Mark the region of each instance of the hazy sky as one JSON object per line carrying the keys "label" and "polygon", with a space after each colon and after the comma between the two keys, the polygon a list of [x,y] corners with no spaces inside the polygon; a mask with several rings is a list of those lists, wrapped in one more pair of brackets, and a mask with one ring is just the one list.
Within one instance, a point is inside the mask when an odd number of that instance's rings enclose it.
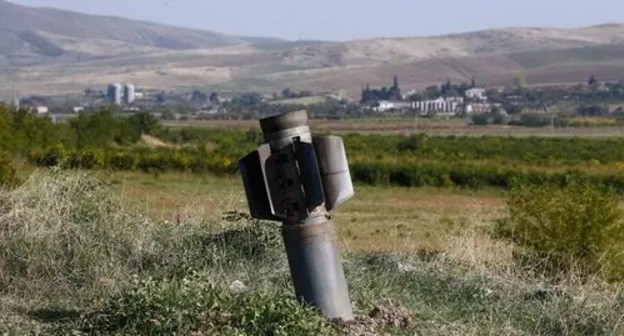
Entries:
{"label": "hazy sky", "polygon": [[577,27],[610,22],[622,22],[624,18],[624,0],[547,0],[497,1],[475,0],[464,1],[450,0],[443,1],[429,0],[310,0],[306,1],[288,0],[70,0],[9,0],[18,3],[28,5],[54,7],[90,13],[112,15],[189,27],[213,30],[229,34],[280,37],[290,39],[310,39],[343,40],[378,37],[429,35],[513,26]]}

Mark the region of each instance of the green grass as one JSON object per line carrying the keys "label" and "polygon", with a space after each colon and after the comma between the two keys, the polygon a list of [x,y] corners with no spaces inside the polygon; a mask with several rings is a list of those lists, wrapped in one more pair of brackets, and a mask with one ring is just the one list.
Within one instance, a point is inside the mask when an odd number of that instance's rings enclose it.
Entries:
{"label": "green grass", "polygon": [[[464,213],[466,226],[457,233],[439,237],[445,242],[443,250],[406,253],[380,253],[344,251],[346,275],[357,315],[363,316],[374,310],[374,318],[361,318],[355,325],[343,327],[330,324],[309,308],[299,306],[294,300],[279,228],[274,224],[249,220],[245,214],[225,208],[215,209],[213,215],[182,218],[179,222],[166,222],[146,216],[120,196],[120,184],[102,183],[91,174],[74,172],[37,172],[22,186],[0,194],[0,334],[90,334],[111,335],[230,334],[234,335],[281,334],[313,335],[368,331],[377,334],[475,335],[480,334],[531,335],[616,335],[624,333],[624,288],[621,283],[607,283],[598,278],[580,278],[570,272],[553,279],[519,266],[514,258],[514,246],[491,238],[486,233],[493,224],[476,214]],[[215,186],[221,186],[228,181],[214,180]]]}

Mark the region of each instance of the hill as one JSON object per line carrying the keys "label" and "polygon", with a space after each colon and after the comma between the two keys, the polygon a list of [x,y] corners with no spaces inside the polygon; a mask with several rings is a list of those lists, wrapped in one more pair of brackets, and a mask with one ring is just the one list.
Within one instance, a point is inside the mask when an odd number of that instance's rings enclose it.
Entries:
{"label": "hill", "polygon": [[254,38],[231,36],[214,32],[189,29],[107,16],[90,15],[51,8],[36,8],[18,5],[4,0],[0,0],[0,55],[6,58],[5,62],[33,62],[37,63],[64,56],[74,56],[76,61],[118,53],[147,51],[160,49],[171,50],[186,50],[212,48],[252,43],[266,43],[280,40],[269,38]]}
{"label": "hill", "polygon": [[87,87],[100,87],[110,82],[131,82],[143,87],[165,89],[184,87],[207,88],[219,90],[278,92],[287,87],[297,90],[310,90],[317,93],[344,90],[355,99],[362,84],[369,83],[373,86],[388,85],[393,75],[398,74],[404,90],[418,89],[447,80],[467,81],[473,78],[481,85],[500,85],[510,83],[518,73],[526,76],[529,84],[572,83],[585,81],[591,73],[604,80],[624,78],[624,24],[610,24],[574,29],[536,28],[507,28],[429,37],[385,38],[339,42],[313,41],[286,41],[272,38],[231,36],[215,32],[196,30],[105,16],[97,16],[46,8],[31,8],[0,0],[0,98],[13,95],[13,83],[18,83],[23,94],[50,94],[82,91]]}

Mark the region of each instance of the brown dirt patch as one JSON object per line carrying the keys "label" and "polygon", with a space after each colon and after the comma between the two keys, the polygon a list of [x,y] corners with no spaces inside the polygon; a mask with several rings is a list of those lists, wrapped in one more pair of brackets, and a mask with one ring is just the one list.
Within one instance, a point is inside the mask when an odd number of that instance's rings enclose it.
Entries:
{"label": "brown dirt patch", "polygon": [[402,307],[397,305],[390,300],[386,300],[383,304],[375,306],[368,315],[357,315],[353,321],[336,321],[337,326],[342,334],[347,335],[369,336],[382,334],[386,329],[405,328],[410,328],[413,324],[413,320],[408,310]]}

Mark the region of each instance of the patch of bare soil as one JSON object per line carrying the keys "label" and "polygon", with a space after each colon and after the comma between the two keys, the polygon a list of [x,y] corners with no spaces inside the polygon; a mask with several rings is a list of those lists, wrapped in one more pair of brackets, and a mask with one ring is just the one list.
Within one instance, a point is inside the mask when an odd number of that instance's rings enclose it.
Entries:
{"label": "patch of bare soil", "polygon": [[342,334],[347,335],[368,336],[384,334],[384,330],[396,328],[408,328],[413,325],[413,320],[408,310],[398,305],[387,299],[383,304],[375,306],[368,315],[357,315],[353,321],[346,322],[341,320],[335,322]]}
{"label": "patch of bare soil", "polygon": [[175,145],[162,141],[162,140],[155,137],[148,135],[144,134],[142,135],[141,136],[141,140],[147,145],[151,147],[158,148],[173,148],[176,146]]}

